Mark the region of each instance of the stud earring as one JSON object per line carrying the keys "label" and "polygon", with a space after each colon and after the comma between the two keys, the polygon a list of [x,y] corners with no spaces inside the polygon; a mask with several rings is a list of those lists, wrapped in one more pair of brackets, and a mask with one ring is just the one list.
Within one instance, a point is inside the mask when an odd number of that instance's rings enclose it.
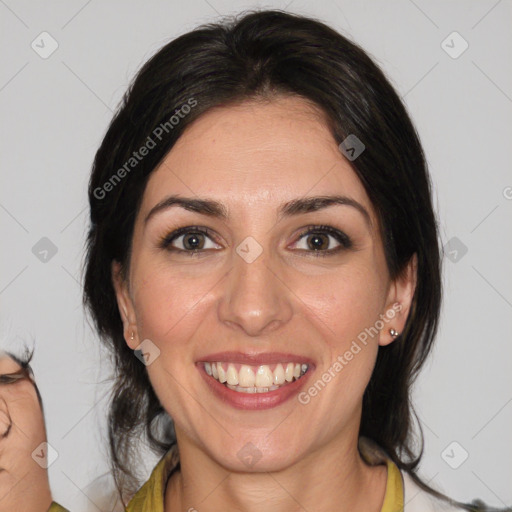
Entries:
{"label": "stud earring", "polygon": [[134,333],[132,330],[130,339],[133,341],[134,339]]}
{"label": "stud earring", "polygon": [[399,332],[392,328],[389,331],[390,335],[394,338],[396,338],[399,334]]}

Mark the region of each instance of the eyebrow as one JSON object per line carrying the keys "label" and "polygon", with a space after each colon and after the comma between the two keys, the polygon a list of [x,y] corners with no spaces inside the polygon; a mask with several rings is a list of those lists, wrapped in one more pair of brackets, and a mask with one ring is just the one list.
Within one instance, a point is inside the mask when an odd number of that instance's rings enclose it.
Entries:
{"label": "eyebrow", "polygon": [[31,380],[30,375],[26,368],[21,368],[15,372],[5,373],[0,373],[0,384],[12,383],[16,382],[20,380],[27,379]]}
{"label": "eyebrow", "polygon": [[[317,196],[300,198],[292,200],[281,205],[278,211],[278,221],[286,217],[314,212],[335,205],[343,205],[353,207],[363,215],[368,226],[371,228],[372,224],[370,215],[365,207],[354,199],[340,195],[331,195],[327,196]],[[144,225],[155,215],[172,207],[180,207],[186,210],[227,221],[229,217],[226,207],[221,203],[216,200],[191,198],[172,195],[165,198],[152,208],[145,218]]]}

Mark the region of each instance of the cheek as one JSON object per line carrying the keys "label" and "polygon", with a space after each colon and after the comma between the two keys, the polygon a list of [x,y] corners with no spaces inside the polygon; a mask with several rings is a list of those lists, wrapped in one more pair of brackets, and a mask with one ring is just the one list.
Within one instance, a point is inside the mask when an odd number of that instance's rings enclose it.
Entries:
{"label": "cheek", "polygon": [[193,362],[193,354],[190,348],[192,338],[205,313],[203,301],[208,290],[207,284],[204,280],[192,279],[171,271],[167,268],[151,273],[141,274],[133,296],[139,341],[150,340],[159,350],[158,357],[146,368],[153,389],[169,414],[179,422],[188,406],[186,400],[191,397],[182,390],[190,375],[190,366]]}
{"label": "cheek", "polygon": [[295,285],[298,294],[306,306],[305,310],[311,321],[321,326],[332,348],[341,350],[348,345],[362,333],[374,326],[385,303],[385,289],[384,284],[372,267],[366,267],[356,269],[348,267],[324,277],[315,277],[314,282]]}
{"label": "cheek", "polygon": [[314,378],[299,398],[301,403],[314,412],[314,417],[318,419],[318,428],[323,430],[326,436],[333,435],[351,418],[359,417],[359,410],[364,392],[372,375],[378,351],[378,337],[375,325],[385,303],[385,289],[376,272],[367,268],[355,273],[353,268],[322,279],[316,278],[316,287],[303,287],[298,294],[305,303],[304,314],[308,315],[309,323],[315,325],[315,330],[321,334],[323,349],[322,363]]}
{"label": "cheek", "polygon": [[323,354],[321,366],[304,397],[304,401],[311,400],[313,407],[330,417],[333,422],[345,417],[348,410],[354,411],[359,405],[374,368],[378,350],[378,331],[375,326],[385,304],[385,283],[374,268],[368,265],[357,268],[354,266],[343,268],[327,277],[315,277],[315,285],[303,286],[296,292],[307,306],[303,310],[309,321],[321,335],[323,347]]}
{"label": "cheek", "polygon": [[149,339],[159,347],[161,351],[173,351],[185,343],[192,335],[204,316],[208,304],[207,295],[215,284],[215,280],[212,275],[206,276],[194,275],[188,272],[180,272],[168,267],[151,272],[141,273],[137,281],[138,285],[134,291],[134,302],[136,317],[140,340]]}
{"label": "cheek", "polygon": [[[6,398],[6,402],[11,420],[19,434],[13,436],[19,454],[23,453],[28,463],[33,461],[29,456],[38,445],[46,439],[44,421],[40,405],[34,388],[30,382],[23,381],[13,385],[13,389]],[[20,458],[20,463],[25,459]]]}

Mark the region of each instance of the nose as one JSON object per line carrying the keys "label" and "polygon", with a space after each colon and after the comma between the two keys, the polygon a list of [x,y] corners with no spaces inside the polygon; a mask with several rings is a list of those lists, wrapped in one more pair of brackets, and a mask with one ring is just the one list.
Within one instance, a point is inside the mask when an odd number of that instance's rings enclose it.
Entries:
{"label": "nose", "polygon": [[233,255],[234,261],[233,266],[226,278],[222,295],[219,302],[218,315],[220,320],[231,328],[241,330],[247,335],[252,337],[264,335],[278,329],[290,321],[293,311],[291,299],[293,294],[285,284],[284,276],[279,275],[277,268],[271,269],[264,252],[256,260],[249,263],[237,254]]}

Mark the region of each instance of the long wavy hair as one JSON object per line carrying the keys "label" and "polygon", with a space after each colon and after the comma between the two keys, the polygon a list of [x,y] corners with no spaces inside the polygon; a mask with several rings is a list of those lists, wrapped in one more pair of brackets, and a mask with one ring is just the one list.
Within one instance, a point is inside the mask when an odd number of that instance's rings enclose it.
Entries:
{"label": "long wavy hair", "polygon": [[[379,349],[375,368],[364,394],[360,433],[382,447],[397,466],[408,472],[420,486],[438,497],[443,496],[422,482],[415,472],[423,452],[423,435],[411,402],[411,386],[431,350],[438,325],[441,299],[441,261],[436,220],[432,205],[430,179],[418,135],[400,98],[381,70],[361,48],[319,20],[276,10],[255,10],[203,25],[169,42],[144,64],[128,88],[95,156],[89,186],[90,220],[85,265],[84,302],[104,343],[110,348],[115,375],[109,414],[109,441],[113,474],[121,496],[132,494],[140,483],[135,475],[142,435],[156,454],[162,455],[176,443],[172,422],[153,391],[146,370],[125,342],[111,275],[112,260],[120,262],[126,279],[130,262],[130,252],[134,223],[149,176],[171,149],[187,126],[213,107],[233,104],[253,99],[271,99],[280,95],[296,95],[312,102],[322,110],[337,145],[352,133],[366,145],[366,150],[350,164],[364,186],[378,216],[390,278],[399,277],[414,254],[418,254],[417,285],[405,329],[393,343]],[[148,137],[158,143],[142,159],[132,162],[133,152],[148,143]],[[468,510],[476,510],[469,505],[457,504]],[[179,115],[180,119],[176,124],[171,117]]]}

